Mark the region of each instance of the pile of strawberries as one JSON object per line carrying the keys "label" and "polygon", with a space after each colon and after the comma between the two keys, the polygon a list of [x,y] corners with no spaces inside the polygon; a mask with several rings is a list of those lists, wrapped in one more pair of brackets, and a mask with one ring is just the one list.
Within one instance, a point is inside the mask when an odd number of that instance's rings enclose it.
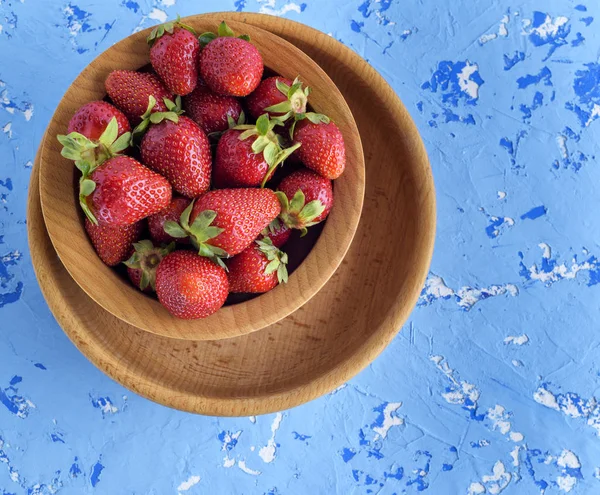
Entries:
{"label": "pile of strawberries", "polygon": [[[308,91],[297,78],[295,82],[279,76],[263,78],[263,58],[247,36],[237,37],[223,21],[216,33],[197,34],[178,19],[155,28],[148,38],[152,71],[112,71],[104,83],[110,101],[95,101],[85,104],[71,118],[67,135],[58,136],[63,156],[73,160],[80,172],[79,201],[85,215],[85,228],[100,259],[110,267],[125,263],[130,280],[143,292],[153,292],[172,315],[187,319],[204,318],[221,308],[230,293],[262,293],[287,280],[287,256],[282,250],[293,229],[305,230],[326,218],[333,204],[332,179],[338,178],[345,169],[345,145],[340,129],[325,116],[307,110]],[[287,159],[295,161],[297,169],[272,186],[274,171]]]}

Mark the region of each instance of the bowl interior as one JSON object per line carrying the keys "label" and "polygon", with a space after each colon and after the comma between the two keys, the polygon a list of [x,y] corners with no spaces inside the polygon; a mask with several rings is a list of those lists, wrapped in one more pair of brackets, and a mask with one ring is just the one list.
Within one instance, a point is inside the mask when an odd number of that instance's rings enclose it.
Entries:
{"label": "bowl interior", "polygon": [[[116,317],[138,328],[167,337],[194,340],[211,340],[234,337],[257,330],[278,321],[297,309],[315,294],[331,276],[342,260],[356,231],[362,207],[364,191],[364,162],[360,137],[353,117],[341,93],[323,70],[303,52],[284,40],[264,30],[240,22],[231,22],[231,28],[238,33],[248,33],[262,55],[266,66],[275,72],[292,79],[298,75],[312,88],[311,103],[317,110],[330,116],[340,128],[344,136],[347,150],[347,170],[335,183],[335,205],[314,247],[300,266],[295,270],[287,284],[246,302],[226,306],[206,319],[191,321],[174,319],[157,300],[145,296],[129,284],[124,282],[115,271],[104,265],[97,256],[85,233],[73,187],[73,163],[61,157],[56,135],[64,132],[73,113],[84,103],[105,97],[104,81],[111,70],[118,69],[134,70],[148,64],[148,50],[145,40],[149,30],[133,34],[107,50],[85,68],[64,95],[50,123],[42,146],[40,160],[40,195],[43,213],[50,238],[61,260],[72,277],[91,298]],[[210,20],[192,16],[189,23],[199,32],[217,29]]]}

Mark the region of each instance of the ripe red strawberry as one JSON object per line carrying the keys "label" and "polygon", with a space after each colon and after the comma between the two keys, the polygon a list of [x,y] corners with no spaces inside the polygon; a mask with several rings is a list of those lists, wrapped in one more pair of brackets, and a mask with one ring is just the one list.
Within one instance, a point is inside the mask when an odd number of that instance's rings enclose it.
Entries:
{"label": "ripe red strawberry", "polygon": [[126,156],[117,156],[110,159],[94,170],[88,178],[82,181],[80,200],[83,210],[91,221],[97,220],[100,224],[116,226],[130,225],[165,208],[171,201],[171,186],[165,178],[145,167],[134,159]]}
{"label": "ripe red strawberry", "polygon": [[[204,42],[209,41],[200,54],[200,68],[201,76],[212,91],[220,94],[240,97],[248,95],[254,91],[260,83],[264,69],[263,60],[258,50],[249,42],[249,38],[245,37],[235,38],[233,33],[224,22],[219,27],[219,37],[215,38],[214,34]],[[201,40],[207,37],[210,33],[206,33],[201,36]]]}
{"label": "ripe red strawberry", "polygon": [[129,225],[123,226],[95,225],[87,218],[85,218],[85,229],[97,254],[104,263],[109,266],[113,266],[117,265],[128,258],[131,253],[132,246],[140,237],[144,229],[144,222],[142,221]]}
{"label": "ripe red strawberry", "polygon": [[189,251],[176,251],[165,257],[160,263],[156,272],[156,291],[159,300],[173,316],[184,319],[194,319],[207,317],[221,308],[228,296],[229,284],[225,270],[210,260]]}
{"label": "ripe red strawberry", "polygon": [[185,210],[180,219],[180,224],[173,222],[165,222],[165,228],[169,234],[176,238],[183,238],[190,235],[193,245],[198,248],[200,254],[214,259],[238,254],[251,244],[263,229],[279,215],[281,208],[275,193],[269,189],[243,188],[239,189],[222,189],[210,191],[198,198],[193,205]]}
{"label": "ripe red strawberry", "polygon": [[304,165],[324,177],[330,179],[336,179],[343,173],[346,163],[346,153],[344,141],[342,134],[336,124],[332,122],[326,123],[314,123],[307,119],[299,122],[295,129],[294,136],[294,142],[302,146],[295,152]]}
{"label": "ripe red strawberry", "polygon": [[[260,84],[257,89],[246,98],[247,107],[249,112],[252,117],[257,118],[267,112],[266,108],[288,101],[287,93],[282,92],[278,87],[277,84],[281,87],[282,83],[289,88],[293,85],[293,81],[280,76],[265,78]],[[271,113],[271,116],[282,116],[286,111]],[[306,98],[304,98],[304,112],[306,109]]]}
{"label": "ripe red strawberry", "polygon": [[181,23],[178,16],[177,21],[171,21],[153,29],[147,40],[151,47],[150,52],[150,60],[153,68],[163,81],[168,89],[178,95],[186,95],[192,92],[196,86],[198,77],[198,53],[201,48],[195,32],[191,27]]}
{"label": "ripe red strawberry", "polygon": [[207,134],[226,131],[229,127],[229,117],[237,122],[242,113],[242,109],[241,105],[237,99],[233,97],[220,95],[213,92],[200,80],[195,90],[183,99],[184,107],[188,116],[198,124],[203,130]]}
{"label": "ripe red strawberry", "polygon": [[326,218],[333,206],[333,193],[331,181],[309,170],[303,169],[294,172],[281,181],[277,195],[282,205],[282,212],[279,218],[289,227],[306,231],[306,228],[320,222]]}
{"label": "ripe red strawberry", "polygon": [[163,112],[167,110],[164,99],[174,100],[173,95],[154,74],[122,70],[115,70],[110,73],[105,82],[105,88],[112,101],[128,118],[132,125],[137,125],[141,120],[143,115],[147,109],[150,96],[154,97],[156,103],[152,111]]}
{"label": "ripe red strawberry", "polygon": [[116,118],[118,126],[117,137],[131,130],[129,122],[124,114],[119,109],[108,103],[100,100],[87,103],[78,109],[71,119],[68,126],[68,133],[76,132],[81,134],[91,140],[97,142],[106,129],[112,118]]}
{"label": "ripe red strawberry", "polygon": [[284,223],[278,220],[280,219],[276,219],[270,223],[268,227],[264,229],[261,233],[261,238],[269,238],[275,247],[280,248],[287,243],[291,235],[292,230]]}
{"label": "ripe red strawberry", "polygon": [[141,156],[144,164],[167,178],[175,190],[186,197],[193,198],[208,190],[210,186],[211,170],[211,158],[210,145],[207,137],[200,127],[192,120],[184,116],[179,116],[176,123],[166,119],[157,124],[150,126],[141,143]]}
{"label": "ripe red strawberry", "polygon": [[130,258],[123,263],[127,266],[127,273],[134,286],[145,292],[151,292],[156,290],[156,270],[163,258],[175,250],[175,244],[173,243],[165,247],[155,247],[151,241],[147,240],[143,240],[133,244],[134,251]]}
{"label": "ripe red strawberry", "polygon": [[231,293],[263,293],[272,289],[280,283],[287,283],[288,277],[286,266],[288,259],[287,255],[274,246],[269,238],[257,241],[240,253],[227,261],[228,275]]}
{"label": "ripe red strawberry", "polygon": [[158,244],[164,243],[165,244],[175,241],[183,243],[189,243],[189,239],[175,239],[164,231],[164,223],[167,221],[171,221],[178,222],[183,212],[190,204],[190,200],[186,198],[175,197],[167,207],[159,212],[148,217],[148,224],[150,235],[153,241]]}
{"label": "ripe red strawberry", "polygon": [[214,183],[217,188],[263,186],[271,177],[276,167],[286,159],[299,145],[282,150],[280,137],[276,135],[273,130],[277,122],[269,119],[266,113],[257,120],[256,125],[239,125],[225,132],[220,139],[217,147],[214,168]]}

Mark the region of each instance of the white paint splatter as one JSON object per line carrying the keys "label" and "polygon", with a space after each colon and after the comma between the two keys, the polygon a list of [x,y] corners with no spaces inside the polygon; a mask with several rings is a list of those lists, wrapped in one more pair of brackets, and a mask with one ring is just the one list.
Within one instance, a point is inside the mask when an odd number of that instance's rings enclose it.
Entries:
{"label": "white paint splatter", "polygon": [[467,61],[461,71],[458,75],[458,82],[460,89],[473,99],[477,99],[479,90],[479,84],[476,82],[470,79],[471,75],[478,71],[478,65],[475,63],[471,63]]}
{"label": "white paint splatter", "polygon": [[522,367],[524,365],[522,361],[518,360],[512,360],[511,363],[516,367]]}
{"label": "white paint splatter", "polygon": [[247,467],[245,462],[244,460],[240,460],[239,462],[238,460],[238,467],[244,472],[251,475],[257,476],[261,474],[261,471],[250,469],[252,468]]}
{"label": "white paint splatter", "polygon": [[485,488],[482,484],[478,482],[473,482],[475,483],[471,483],[468,489],[468,495],[479,495],[485,493]]}
{"label": "white paint splatter", "polygon": [[519,336],[509,336],[504,339],[504,344],[511,344],[520,346],[524,345],[528,343],[530,339],[529,338],[526,334],[523,334]]}
{"label": "white paint splatter", "polygon": [[514,465],[512,466],[518,467],[519,465],[519,458],[520,446],[515,446],[513,450],[510,453],[511,457],[513,460],[512,464]]}
{"label": "white paint splatter", "polygon": [[190,488],[199,483],[201,479],[200,476],[194,475],[192,475],[185,481],[180,484],[177,489],[180,492],[188,491]]}
{"label": "white paint splatter", "polygon": [[560,455],[557,460],[557,465],[563,468],[577,469],[581,468],[581,464],[577,456],[571,451],[564,449]]}
{"label": "white paint splatter", "polygon": [[497,33],[491,33],[483,35],[478,39],[481,46],[499,37],[507,37],[509,33],[508,30],[508,24],[510,21],[510,15],[504,15],[499,24]]}
{"label": "white paint splatter", "polygon": [[164,23],[166,22],[168,17],[166,12],[157,8],[153,8],[151,12],[148,14],[148,18],[154,20],[158,21],[160,23]]}
{"label": "white paint splatter", "polygon": [[[587,261],[580,263],[573,257],[569,268],[564,262],[561,264],[556,263],[551,270],[540,269],[536,264],[531,265],[527,272],[527,278],[534,281],[539,281],[549,286],[558,281],[564,279],[575,279],[579,272],[596,270],[600,267],[600,263]],[[538,246],[543,250],[542,258],[549,260],[551,253],[550,245],[541,242]]]}
{"label": "white paint splatter", "polygon": [[227,468],[231,468],[232,467],[236,464],[236,460],[233,458],[229,458],[227,455],[223,460],[223,466]]}
{"label": "white paint splatter", "polygon": [[577,482],[577,480],[574,476],[567,475],[557,477],[557,485],[560,490],[568,493],[573,489]]}
{"label": "white paint splatter", "polygon": [[559,411],[560,409],[557,402],[555,396],[551,392],[544,388],[540,387],[533,395],[534,400],[540,404],[544,405],[546,407]]}
{"label": "white paint splatter", "polygon": [[11,139],[13,134],[12,133],[12,122],[7,122],[3,127],[3,132],[7,135],[9,139]]}
{"label": "white paint splatter", "polygon": [[283,416],[281,413],[277,413],[275,418],[271,426],[271,430],[272,434],[266,446],[262,447],[259,451],[259,455],[265,463],[271,463],[275,459],[276,449],[275,437],[276,433],[280,427]]}
{"label": "white paint splatter", "polygon": [[567,136],[560,134],[556,137],[556,141],[562,156],[566,160],[569,156],[568,150],[566,145],[567,141]]}
{"label": "white paint splatter", "polygon": [[24,116],[26,121],[30,121],[34,113],[34,109],[32,105],[26,108],[23,113]]}
{"label": "white paint splatter", "polygon": [[504,200],[506,198],[507,194],[506,192],[502,191],[498,191],[497,194],[498,199],[500,200]]}
{"label": "white paint splatter", "polygon": [[488,419],[492,421],[492,426],[494,430],[498,430],[504,435],[508,434],[511,429],[511,423],[506,419],[509,417],[506,412],[504,407],[499,405],[495,405],[495,407],[491,408],[487,411],[487,415]]}
{"label": "white paint splatter", "polygon": [[512,441],[516,443],[521,442],[524,440],[524,436],[522,433],[516,432],[510,432],[510,436],[509,434],[511,441]]}
{"label": "white paint splatter", "polygon": [[384,416],[383,425],[379,427],[373,427],[373,430],[376,434],[374,441],[376,441],[379,439],[385,439],[390,429],[394,426],[399,426],[404,424],[404,420],[396,416],[392,416],[392,413],[396,412],[402,405],[400,401],[399,403],[388,403],[384,409],[383,414]]}
{"label": "white paint splatter", "polygon": [[174,6],[176,4],[176,0],[161,0],[160,4],[167,8],[170,7]]}
{"label": "white paint splatter", "polygon": [[533,34],[538,35],[541,39],[546,40],[557,35],[561,27],[567,23],[569,19],[564,16],[558,16],[553,20],[550,15],[546,15],[544,22],[539,27],[531,27],[531,20],[527,19],[523,20],[523,30],[522,34],[526,35]]}
{"label": "white paint splatter", "polygon": [[257,0],[261,6],[259,12],[265,14],[277,16],[282,16],[290,12],[301,13],[301,8],[298,4],[291,2],[284,5],[278,9],[276,7],[276,0]]}
{"label": "white paint splatter", "polygon": [[255,424],[256,422],[256,416],[251,416],[248,418],[251,423]]}
{"label": "white paint splatter", "polygon": [[431,272],[427,279],[419,300],[419,306],[427,305],[438,299],[448,299],[454,296],[458,306],[467,311],[471,309],[474,305],[484,299],[504,295],[517,296],[519,292],[515,284],[493,285],[487,288],[463,287],[457,291],[447,286],[443,278]]}
{"label": "white paint splatter", "polygon": [[507,472],[505,467],[502,461],[497,461],[494,465],[492,475],[486,475],[482,477],[482,481],[486,486],[487,492],[493,495],[496,495],[500,493],[509,485],[512,478],[511,473]]}
{"label": "white paint splatter", "polygon": [[593,475],[596,479],[600,480],[600,467],[596,467],[594,470]]}

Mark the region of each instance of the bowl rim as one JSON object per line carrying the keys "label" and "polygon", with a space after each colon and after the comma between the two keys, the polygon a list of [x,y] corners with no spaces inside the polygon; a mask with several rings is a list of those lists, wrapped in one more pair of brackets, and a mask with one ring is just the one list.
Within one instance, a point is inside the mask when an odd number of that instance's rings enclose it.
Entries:
{"label": "bowl rim", "polygon": [[[101,65],[111,61],[123,50],[133,54],[130,60],[121,63],[134,70],[148,63],[148,53],[143,41],[152,28],[132,34],[104,51],[83,69],[64,94],[49,123],[47,132],[42,142],[40,162],[40,197],[45,223],[54,248],[70,275],[93,300],[116,317],[138,328],[167,337],[194,340],[214,340],[244,335],[268,326],[291,314],[316,294],[333,274],[345,256],[357,229],[364,199],[365,183],[364,155],[356,123],[342,95],[328,76],[313,60],[290,43],[267,31],[232,19],[230,23],[234,30],[254,32],[271,43],[275,42],[312,67],[314,72],[302,78],[314,88],[314,80],[330,86],[327,100],[335,101],[335,105],[325,108],[317,103],[315,107],[334,116],[345,137],[347,156],[353,158],[352,165],[336,183],[337,208],[333,208],[319,238],[305,259],[291,275],[288,283],[249,301],[224,307],[206,319],[194,320],[179,320],[169,314],[156,299],[149,298],[126,282],[100,261],[86,236],[76,200],[69,202],[55,196],[54,185],[59,184],[57,175],[62,173],[64,191],[66,174],[72,177],[73,163],[60,157],[56,134],[64,132],[66,115],[70,118],[75,108],[91,98],[77,98],[77,104],[70,103],[71,97],[79,92],[86,94],[98,91],[98,73]],[[73,259],[72,246],[73,237],[65,233],[65,217],[72,222],[75,217],[78,227],[71,226],[87,248],[78,262]],[[184,22],[198,25],[208,25],[210,19],[201,15],[185,18]],[[140,54],[130,48],[142,45],[145,50],[145,57],[140,65]],[[94,263],[94,269],[101,278],[88,276],[89,262]],[[63,160],[63,166],[56,173],[56,160]],[[105,290],[98,290],[98,281],[105,286]],[[266,65],[270,57],[262,52]],[[275,70],[285,76],[290,76],[281,70]],[[135,300],[135,309],[128,303]],[[111,70],[123,67],[111,65]],[[318,101],[324,100],[324,96],[319,95]],[[345,200],[339,200],[340,192]],[[69,164],[68,172],[64,161]]]}

